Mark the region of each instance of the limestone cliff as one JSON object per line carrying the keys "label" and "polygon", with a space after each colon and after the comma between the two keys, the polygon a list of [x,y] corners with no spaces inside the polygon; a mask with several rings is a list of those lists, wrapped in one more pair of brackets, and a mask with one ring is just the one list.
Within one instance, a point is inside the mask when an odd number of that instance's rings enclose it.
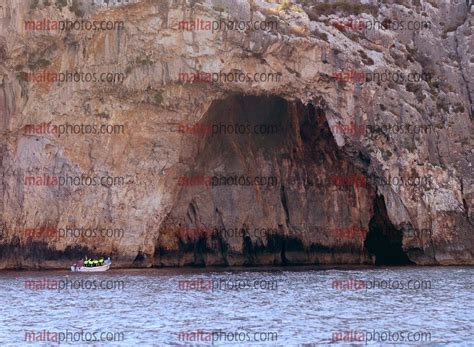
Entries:
{"label": "limestone cliff", "polygon": [[[417,0],[347,2],[236,0],[145,0],[141,1],[1,0],[0,15],[0,268],[61,268],[83,255],[110,255],[118,266],[250,265],[255,264],[474,264],[473,112],[473,59],[472,6],[469,1]],[[107,21],[111,29],[91,30],[93,22]],[[241,134],[226,132],[241,126],[247,129]],[[71,27],[76,20],[89,22],[81,27]],[[247,23],[241,28],[228,27],[229,23]],[[395,74],[399,77],[381,78],[381,73]],[[413,75],[430,78],[406,80]],[[261,126],[274,130],[262,134]],[[94,133],[94,126],[107,131]],[[384,23],[371,29],[369,23]],[[407,22],[422,24],[408,28]],[[405,23],[403,30],[393,23]],[[69,25],[68,31],[55,29]]]}

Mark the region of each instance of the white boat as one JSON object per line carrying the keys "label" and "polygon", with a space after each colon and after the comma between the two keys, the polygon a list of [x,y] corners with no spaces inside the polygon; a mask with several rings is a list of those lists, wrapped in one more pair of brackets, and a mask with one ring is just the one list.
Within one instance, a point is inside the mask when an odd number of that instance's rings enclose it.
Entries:
{"label": "white boat", "polygon": [[105,260],[104,265],[99,266],[89,267],[81,266],[79,267],[75,264],[71,266],[71,271],[74,272],[102,272],[107,271],[110,267],[112,263],[110,259],[106,259],[108,260]]}

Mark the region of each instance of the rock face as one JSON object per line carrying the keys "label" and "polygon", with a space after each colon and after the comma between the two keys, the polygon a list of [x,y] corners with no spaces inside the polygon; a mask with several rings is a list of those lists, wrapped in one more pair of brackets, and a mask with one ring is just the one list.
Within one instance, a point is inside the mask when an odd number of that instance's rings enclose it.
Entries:
{"label": "rock face", "polygon": [[[469,1],[446,2],[425,0],[386,1],[343,4],[339,2],[297,1],[177,0],[113,2],[41,1],[4,0],[0,6],[0,268],[62,268],[80,256],[110,255],[118,266],[252,265],[257,264],[474,264],[473,111],[474,106],[472,12]],[[95,31],[93,25],[105,20],[109,22]]]}

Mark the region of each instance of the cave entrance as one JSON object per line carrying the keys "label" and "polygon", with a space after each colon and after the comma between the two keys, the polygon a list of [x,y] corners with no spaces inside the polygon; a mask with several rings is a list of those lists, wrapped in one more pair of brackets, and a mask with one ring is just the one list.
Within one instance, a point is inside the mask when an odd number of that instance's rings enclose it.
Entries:
{"label": "cave entrance", "polygon": [[383,196],[377,196],[374,201],[374,213],[369,223],[369,230],[365,242],[365,246],[368,251],[376,257],[375,264],[378,265],[406,265],[413,264],[405,253],[402,248],[402,232],[396,229],[389,220]]}
{"label": "cave entrance", "polygon": [[[233,95],[223,99],[214,101],[199,122],[180,127],[183,134],[182,170],[179,175],[185,178],[178,186],[176,199],[169,215],[163,223],[162,239],[173,240],[173,248],[168,244],[164,245],[177,252],[159,253],[157,261],[162,264],[218,265],[373,264],[373,253],[379,264],[408,262],[401,249],[401,237],[389,222],[383,201],[375,204],[377,216],[374,216],[375,187],[364,184],[370,162],[368,154],[357,151],[347,151],[337,145],[326,118],[326,104],[320,97],[307,104],[274,96],[255,96]],[[215,183],[205,184],[204,177]],[[161,244],[157,244],[157,250],[166,248]],[[373,226],[367,238],[369,223]],[[177,254],[180,260],[173,259]]]}

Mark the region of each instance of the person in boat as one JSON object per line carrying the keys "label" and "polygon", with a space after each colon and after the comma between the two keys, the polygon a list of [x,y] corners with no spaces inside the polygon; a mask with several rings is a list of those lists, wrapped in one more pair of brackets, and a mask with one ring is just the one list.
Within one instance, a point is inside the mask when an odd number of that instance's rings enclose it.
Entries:
{"label": "person in boat", "polygon": [[98,260],[93,260],[93,265],[94,267],[98,266],[98,262],[99,264]]}
{"label": "person in boat", "polygon": [[99,266],[105,265],[104,264],[104,260],[105,259],[101,258],[99,260]]}

